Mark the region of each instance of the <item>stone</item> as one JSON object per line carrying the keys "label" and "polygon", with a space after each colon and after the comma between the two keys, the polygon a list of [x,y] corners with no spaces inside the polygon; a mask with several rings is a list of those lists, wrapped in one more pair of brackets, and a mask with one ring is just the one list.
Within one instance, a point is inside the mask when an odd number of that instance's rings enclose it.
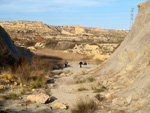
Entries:
{"label": "stone", "polygon": [[130,104],[132,100],[132,96],[128,96],[126,99],[127,103]]}
{"label": "stone", "polygon": [[0,85],[0,90],[6,89],[5,88],[5,86],[4,85]]}
{"label": "stone", "polygon": [[49,95],[48,95],[41,93],[39,94],[32,94],[27,96],[27,100],[30,100],[28,101],[39,103],[44,104],[50,100],[50,99]]}
{"label": "stone", "polygon": [[109,93],[105,94],[105,98],[107,99],[111,99],[114,98],[114,93],[112,92],[113,93]]}
{"label": "stone", "polygon": [[32,89],[32,92],[35,92],[36,90],[37,89]]}
{"label": "stone", "polygon": [[65,73],[61,73],[60,76],[62,77],[67,75]]}
{"label": "stone", "polygon": [[36,48],[32,46],[27,48],[28,49],[35,51],[36,49]]}
{"label": "stone", "polygon": [[139,102],[134,105],[137,107],[141,106],[141,102],[140,104]]}
{"label": "stone", "polygon": [[14,86],[17,86],[19,84],[16,82],[14,82]]}
{"label": "stone", "polygon": [[60,102],[57,102],[51,106],[53,107],[51,108],[56,109],[67,109],[67,106],[64,104]]}
{"label": "stone", "polygon": [[119,87],[118,86],[114,86],[113,89],[118,89]]}

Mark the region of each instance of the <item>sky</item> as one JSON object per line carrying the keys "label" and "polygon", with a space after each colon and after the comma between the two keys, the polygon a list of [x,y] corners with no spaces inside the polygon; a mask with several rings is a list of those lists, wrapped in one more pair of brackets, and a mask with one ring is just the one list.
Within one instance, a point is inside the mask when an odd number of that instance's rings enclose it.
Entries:
{"label": "sky", "polygon": [[46,24],[51,25],[59,26],[70,25],[81,25],[85,27],[96,27],[104,29],[124,29],[129,30],[130,28],[131,12],[131,8],[135,8],[134,9],[133,15],[134,19],[138,12],[138,10],[137,5],[142,2],[147,0],[0,0],[0,21],[40,21]]}

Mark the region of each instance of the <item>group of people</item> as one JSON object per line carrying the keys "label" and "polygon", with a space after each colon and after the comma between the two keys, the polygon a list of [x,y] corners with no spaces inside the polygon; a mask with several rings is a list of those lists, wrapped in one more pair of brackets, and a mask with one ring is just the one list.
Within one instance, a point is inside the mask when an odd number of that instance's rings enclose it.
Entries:
{"label": "group of people", "polygon": [[[82,64],[83,65],[87,66],[87,62],[85,60],[84,64],[82,61],[80,62],[79,63],[80,68],[82,68]],[[64,63],[64,67],[68,67],[68,62],[66,60]]]}
{"label": "group of people", "polygon": [[80,68],[82,68],[82,65],[85,65],[86,67],[87,63],[87,62],[82,63],[84,62],[79,62]]}

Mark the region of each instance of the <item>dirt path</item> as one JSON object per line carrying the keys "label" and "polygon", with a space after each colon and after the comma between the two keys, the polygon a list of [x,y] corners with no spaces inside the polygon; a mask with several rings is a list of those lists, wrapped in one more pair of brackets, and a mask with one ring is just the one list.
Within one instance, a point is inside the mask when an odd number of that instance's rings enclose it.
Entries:
{"label": "dirt path", "polygon": [[[69,67],[63,69],[63,71],[68,71],[68,70],[72,72],[72,75],[68,76],[61,77],[57,79],[55,79],[55,83],[54,84],[56,87],[52,89],[51,88],[51,93],[56,99],[56,100],[61,102],[69,106],[70,110],[74,104],[75,105],[76,102],[80,99],[84,97],[86,98],[87,96],[89,97],[92,93],[93,95],[92,91],[82,91],[80,92],[77,90],[78,88],[84,86],[81,84],[77,84],[76,81],[75,75],[81,72],[86,71],[90,69],[94,68],[98,65],[94,64],[89,64],[86,66],[83,65],[82,68],[80,68],[78,62],[70,62],[69,65]],[[86,85],[85,83],[84,85]]]}

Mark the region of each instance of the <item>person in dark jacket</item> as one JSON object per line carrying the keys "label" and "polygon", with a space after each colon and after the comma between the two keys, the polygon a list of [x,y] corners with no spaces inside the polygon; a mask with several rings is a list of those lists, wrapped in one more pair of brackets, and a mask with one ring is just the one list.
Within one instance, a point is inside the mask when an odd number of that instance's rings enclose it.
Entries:
{"label": "person in dark jacket", "polygon": [[68,62],[66,60],[64,64],[66,68],[67,66],[68,68]]}
{"label": "person in dark jacket", "polygon": [[80,62],[79,61],[80,68],[82,68],[82,64],[84,63]]}

